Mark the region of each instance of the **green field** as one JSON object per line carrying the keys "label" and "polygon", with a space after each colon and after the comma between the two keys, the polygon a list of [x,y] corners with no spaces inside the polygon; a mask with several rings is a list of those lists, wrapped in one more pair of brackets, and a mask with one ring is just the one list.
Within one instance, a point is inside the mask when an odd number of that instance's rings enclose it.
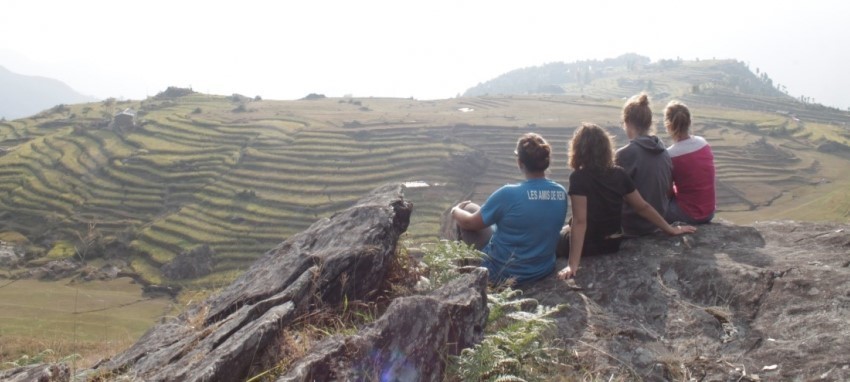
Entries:
{"label": "green field", "polygon": [[[153,97],[140,101],[110,101],[53,109],[29,118],[0,123],[0,237],[14,239],[30,263],[0,271],[0,286],[11,281],[27,268],[65,257],[89,261],[116,257],[128,263],[126,270],[145,283],[183,287],[178,306],[230,282],[266,251],[317,221],[349,206],[373,188],[388,182],[426,181],[431,187],[407,189],[406,195],[415,205],[408,238],[411,246],[436,241],[444,230],[446,211],[459,200],[470,199],[482,203],[496,188],[521,179],[512,153],[517,138],[528,130],[543,134],[555,148],[550,177],[564,184],[568,178],[566,146],[576,126],[585,121],[598,123],[614,135],[618,146],[627,143],[619,121],[623,97],[649,89],[658,122],[665,103],[674,97],[688,103],[693,112],[694,132],[709,139],[716,157],[719,217],[742,223],[768,219],[850,220],[848,156],[817,151],[822,142],[848,143],[848,113],[801,102],[766,90],[731,61],[681,62],[663,70],[629,70],[615,68],[562,87],[563,94],[491,95],[430,101],[378,98],[331,98],[291,101],[255,101],[200,94],[177,97]],[[122,308],[112,308],[142,298],[136,284],[45,282],[21,280],[0,289],[4,315],[0,328],[6,347],[0,351],[0,363],[37,349],[69,347],[50,345],[52,341],[96,344],[116,336],[133,339],[166,310],[167,301],[148,300]],[[205,243],[215,251],[212,274],[189,279],[169,279],[159,270],[179,254]],[[109,126],[111,116],[127,107],[138,111],[136,127],[122,130]],[[68,305],[85,290],[100,301]],[[109,307],[96,315],[72,313]],[[659,135],[669,142],[662,128]]]}
{"label": "green field", "polygon": [[17,360],[22,355],[34,356],[49,349],[55,354],[47,358],[54,360],[77,354],[81,357],[77,361],[79,365],[89,365],[100,358],[109,356],[129,346],[158,319],[176,310],[171,301],[163,298],[153,299],[142,297],[139,293],[138,285],[132,284],[130,279],[120,278],[108,282],[98,281],[72,284],[67,280],[48,282],[24,279],[10,283],[6,281],[0,284],[0,342],[0,364]]}

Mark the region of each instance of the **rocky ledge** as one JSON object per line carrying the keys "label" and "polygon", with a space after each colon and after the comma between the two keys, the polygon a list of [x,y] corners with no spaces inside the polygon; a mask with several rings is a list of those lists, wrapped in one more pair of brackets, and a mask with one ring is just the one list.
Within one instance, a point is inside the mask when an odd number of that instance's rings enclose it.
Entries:
{"label": "rocky ledge", "polygon": [[[288,354],[284,330],[321,309],[345,304],[349,301],[370,301],[387,289],[386,280],[395,256],[398,238],[407,228],[413,206],[402,198],[400,185],[382,187],[364,198],[351,208],[319,221],[267,253],[244,274],[220,293],[179,316],[155,326],[129,349],[82,373],[85,378],[106,380],[123,379],[151,381],[236,381],[262,374]],[[308,381],[378,375],[395,375],[407,380],[440,380],[447,357],[480,340],[487,316],[486,293],[486,270],[477,270],[428,295],[400,298],[390,304],[383,316],[356,334],[347,337],[333,336],[320,343],[292,367],[290,373],[280,378],[286,381]]]}
{"label": "rocky ledge", "polygon": [[[558,318],[557,334],[563,346],[574,350],[575,359],[586,371],[599,376],[619,376],[625,380],[664,381],[850,380],[850,324],[850,229],[847,225],[782,221],[758,223],[753,227],[736,226],[724,222],[702,226],[696,234],[683,237],[655,236],[628,240],[617,254],[583,259],[578,278],[568,283],[552,277],[524,289],[525,297],[532,297],[547,305],[569,304]],[[566,266],[566,260],[559,258],[559,266]]]}

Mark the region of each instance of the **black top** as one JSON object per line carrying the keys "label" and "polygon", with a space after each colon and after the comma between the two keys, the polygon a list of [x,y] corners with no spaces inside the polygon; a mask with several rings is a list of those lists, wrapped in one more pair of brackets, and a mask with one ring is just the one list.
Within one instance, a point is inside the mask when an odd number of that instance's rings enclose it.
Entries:
{"label": "black top", "polygon": [[599,172],[593,172],[583,169],[572,172],[569,178],[569,195],[579,195],[587,197],[587,230],[585,236],[585,242],[589,244],[598,243],[608,236],[621,232],[621,221],[623,201],[624,196],[636,190],[632,180],[621,167],[616,166],[610,169]]}

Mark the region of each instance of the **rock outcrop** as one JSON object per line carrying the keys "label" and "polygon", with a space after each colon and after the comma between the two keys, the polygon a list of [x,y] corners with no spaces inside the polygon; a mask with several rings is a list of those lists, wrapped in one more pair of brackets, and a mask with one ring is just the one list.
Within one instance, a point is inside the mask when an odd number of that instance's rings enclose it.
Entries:
{"label": "rock outcrop", "polygon": [[[729,381],[780,380],[850,380],[850,328],[847,324],[850,303],[850,227],[834,224],[770,222],[744,228],[724,223],[701,226],[698,233],[682,237],[656,236],[627,240],[618,254],[583,259],[577,278],[573,281],[562,281],[552,277],[523,289],[526,297],[533,297],[548,305],[565,303],[569,305],[558,318],[557,334],[565,348],[572,349],[585,370],[606,378],[612,375],[647,381],[684,380]],[[559,259],[559,266],[566,266],[566,259]]]}
{"label": "rock outcrop", "polygon": [[9,246],[4,244],[0,244],[0,267],[9,268],[13,268],[17,266],[22,260],[23,256],[17,252],[13,246]]}
{"label": "rock outcrop", "polygon": [[213,261],[215,253],[211,246],[204,244],[180,253],[176,256],[174,260],[162,266],[161,269],[163,275],[170,279],[174,280],[196,278],[208,275],[213,271]]}
{"label": "rock outcrop", "polygon": [[332,337],[317,345],[315,350],[295,365],[288,374],[278,379],[278,382],[313,381],[369,381],[442,381],[446,361],[450,355],[458,355],[463,348],[472,346],[481,340],[488,313],[486,293],[488,276],[485,268],[478,268],[426,296],[412,296],[395,300],[380,319],[355,335],[344,337]]}
{"label": "rock outcrop", "polygon": [[243,380],[261,371],[254,369],[261,359],[274,359],[280,331],[299,317],[318,307],[338,304],[344,300],[367,300],[382,287],[388,268],[396,254],[398,236],[407,229],[412,206],[402,198],[400,186],[385,186],[375,191],[350,208],[320,221],[271,250],[244,274],[219,294],[179,316],[155,326],[128,350],[98,365],[85,373],[88,377],[106,376],[110,379],[125,376],[147,381],[224,381]]}
{"label": "rock outcrop", "polygon": [[65,382],[70,380],[71,374],[70,368],[65,364],[43,364],[27,366],[0,371],[0,381],[11,382]]}
{"label": "rock outcrop", "polygon": [[75,273],[82,267],[82,264],[72,259],[64,259],[51,261],[44,265],[39,267],[27,270],[21,277],[28,277],[46,280],[56,280],[73,275]]}
{"label": "rock outcrop", "polygon": [[[523,287],[524,295],[547,305],[568,304],[555,318],[554,345],[569,351],[568,363],[576,366],[576,376],[564,376],[565,380],[592,378],[624,380],[670,381],[850,380],[850,330],[846,319],[850,306],[850,225],[769,221],[745,228],[722,222],[701,226],[696,234],[681,237],[651,236],[626,241],[618,254],[584,258],[576,280],[562,281],[553,276]],[[353,207],[321,221],[273,249],[224,291],[181,315],[155,326],[130,349],[82,373],[81,377],[154,381],[223,381],[248,379],[280,361],[288,343],[280,333],[310,312],[350,300],[368,300],[383,288],[399,235],[408,227],[411,208],[394,185],[375,191]],[[442,380],[446,359],[480,340],[488,313],[486,302],[486,271],[474,268],[467,274],[432,293],[395,299],[382,316],[353,335],[327,337],[291,363],[277,381],[362,380]],[[566,266],[566,259],[559,259],[559,267]]]}

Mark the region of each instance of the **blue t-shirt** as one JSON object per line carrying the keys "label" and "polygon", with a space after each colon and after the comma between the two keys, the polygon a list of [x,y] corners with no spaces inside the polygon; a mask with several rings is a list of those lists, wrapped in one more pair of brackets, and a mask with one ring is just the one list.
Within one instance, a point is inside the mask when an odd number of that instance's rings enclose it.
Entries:
{"label": "blue t-shirt", "polygon": [[481,208],[481,215],[485,226],[496,225],[494,232],[489,243],[482,251],[487,255],[483,264],[489,269],[491,281],[499,282],[512,277],[519,283],[536,280],[544,277],[554,270],[556,249],[560,236],[560,231],[565,221],[568,204],[567,194],[563,186],[549,179],[542,178],[528,180],[522,183],[503,186],[492,194]]}

